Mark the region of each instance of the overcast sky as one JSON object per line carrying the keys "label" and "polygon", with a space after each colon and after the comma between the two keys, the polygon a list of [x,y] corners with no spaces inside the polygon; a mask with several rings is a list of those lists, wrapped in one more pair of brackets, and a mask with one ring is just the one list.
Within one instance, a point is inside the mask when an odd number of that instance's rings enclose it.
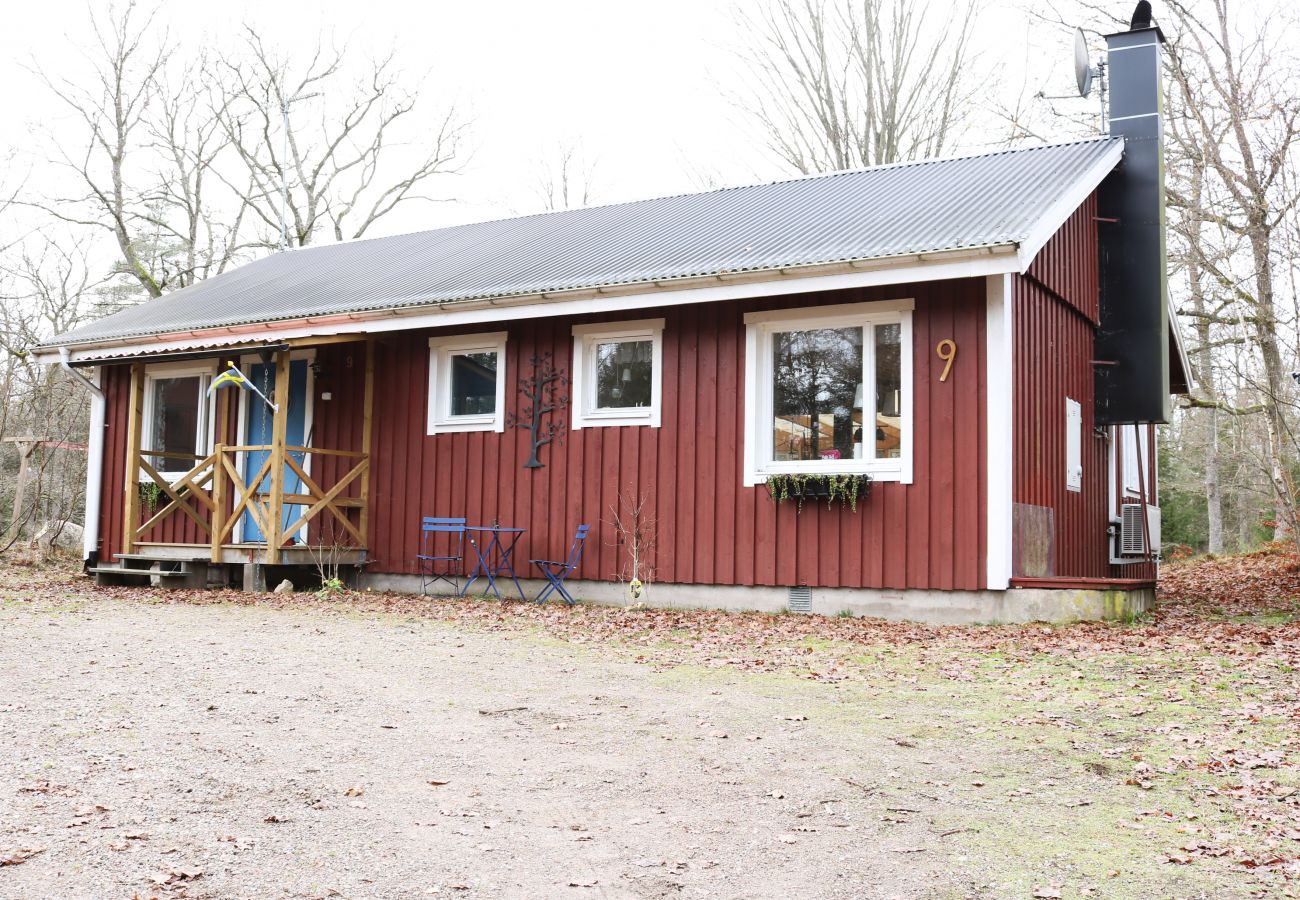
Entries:
{"label": "overcast sky", "polygon": [[[411,75],[430,70],[422,100],[431,106],[453,99],[473,114],[473,161],[464,174],[441,182],[439,189],[457,203],[410,205],[382,223],[375,233],[399,232],[537,211],[535,185],[538,162],[563,142],[580,143],[596,164],[596,201],[609,202],[696,190],[700,171],[731,184],[768,180],[789,174],[759,148],[727,94],[746,90],[744,68],[736,59],[735,9],[747,0],[660,0],[645,4],[559,0],[480,3],[433,0],[335,0],[273,4],[248,0],[167,0],[159,18],[186,47],[230,42],[245,21],[257,28],[266,42],[289,50],[309,48],[323,30],[358,54],[378,55],[391,47]],[[55,109],[28,67],[34,62],[48,72],[77,72],[89,32],[86,0],[41,0],[6,4],[4,29],[0,29],[0,119],[9,125],[0,144],[32,149],[24,133],[34,122],[49,122]],[[1069,91],[1069,31],[1038,26],[1034,34],[1013,2],[1005,0],[985,13],[978,42],[1001,78],[999,90],[1014,90],[1025,77],[1027,59],[1060,64],[1031,76],[1052,94]],[[39,165],[30,155],[19,155],[19,164]]]}

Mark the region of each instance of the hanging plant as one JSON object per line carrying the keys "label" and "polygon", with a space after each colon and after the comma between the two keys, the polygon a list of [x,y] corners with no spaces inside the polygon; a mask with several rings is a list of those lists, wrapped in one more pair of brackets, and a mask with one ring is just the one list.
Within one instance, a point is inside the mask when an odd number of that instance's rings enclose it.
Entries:
{"label": "hanging plant", "polygon": [[825,499],[829,509],[837,502],[856,512],[859,499],[869,496],[872,483],[870,475],[856,474],[824,475],[799,473],[770,475],[765,482],[772,500],[777,503],[792,499],[797,502],[797,511],[802,512],[804,501],[810,499]]}
{"label": "hanging plant", "polygon": [[160,487],[152,481],[139,483],[139,495],[142,506],[151,516],[156,510],[159,502],[163,493]]}

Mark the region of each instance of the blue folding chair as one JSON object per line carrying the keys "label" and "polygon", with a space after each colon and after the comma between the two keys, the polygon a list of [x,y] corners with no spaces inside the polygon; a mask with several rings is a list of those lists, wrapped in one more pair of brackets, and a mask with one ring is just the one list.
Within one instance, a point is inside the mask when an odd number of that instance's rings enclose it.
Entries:
{"label": "blue folding chair", "polygon": [[[453,586],[453,593],[459,593],[459,579],[463,573],[464,542],[466,527],[466,518],[451,518],[423,517],[421,529],[421,553],[416,559],[422,581],[422,594],[427,594],[430,586],[438,581],[446,581]],[[448,551],[455,555],[433,555],[437,550],[436,541],[439,534],[451,535]]]}
{"label": "blue folding chair", "polygon": [[541,604],[553,593],[558,592],[569,605],[575,604],[575,600],[568,592],[564,585],[565,578],[576,569],[580,561],[584,544],[589,530],[589,525],[581,524],[578,528],[567,559],[563,561],[540,560],[534,559],[528,561],[537,568],[549,583],[535,598],[537,603]]}

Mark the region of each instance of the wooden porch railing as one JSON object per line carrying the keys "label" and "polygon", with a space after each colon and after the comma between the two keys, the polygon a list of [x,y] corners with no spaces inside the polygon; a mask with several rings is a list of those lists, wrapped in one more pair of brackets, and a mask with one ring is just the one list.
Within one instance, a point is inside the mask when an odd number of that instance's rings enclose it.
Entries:
{"label": "wooden porch railing", "polygon": [[[367,497],[342,496],[349,486],[369,472],[369,458],[365,452],[285,445],[282,462],[301,482],[303,493],[288,493],[262,489],[276,456],[272,445],[217,445],[213,453],[199,460],[193,468],[175,481],[170,481],[141,458],[140,469],[170,500],[132,531],[136,542],[162,521],[178,512],[185,513],[209,538],[213,562],[220,561],[221,549],[246,511],[267,540],[267,563],[278,563],[279,551],[287,541],[322,513],[327,511],[361,549],[366,547]],[[330,456],[357,460],[328,490],[311,477],[298,456]],[[266,458],[247,481],[238,470],[237,453],[266,452]],[[307,506],[295,520],[284,526],[284,506]],[[142,451],[142,457],[195,458],[186,454]],[[347,510],[361,509],[360,524],[353,523]],[[227,507],[232,499],[235,503],[228,514]],[[202,509],[206,509],[210,518],[203,517]]]}
{"label": "wooden porch railing", "polygon": [[[131,553],[142,537],[168,517],[182,512],[207,536],[213,562],[220,562],[223,547],[246,511],[266,538],[266,564],[278,564],[284,544],[311,522],[327,512],[361,549],[368,549],[370,457],[374,387],[374,340],[362,337],[366,344],[364,397],[362,413],[362,451],[288,445],[286,441],[290,352],[276,353],[275,412],[270,445],[228,445],[218,442],[209,456],[148,450],[142,447],[145,366],[133,364],[128,413],[124,553]],[[310,455],[356,460],[327,490],[309,474],[303,461]],[[168,502],[141,522],[140,495],[141,474],[158,487]],[[175,481],[159,473],[149,460],[175,459],[193,462],[192,468]],[[238,453],[266,452],[266,459],[247,479],[239,473]],[[220,397],[217,434],[225,436],[233,402],[229,396]],[[285,525],[285,505],[307,507],[295,520]],[[301,492],[285,492],[286,471],[301,481]],[[360,486],[357,497],[343,495],[355,481]],[[358,510],[355,524],[349,516],[350,510]]]}

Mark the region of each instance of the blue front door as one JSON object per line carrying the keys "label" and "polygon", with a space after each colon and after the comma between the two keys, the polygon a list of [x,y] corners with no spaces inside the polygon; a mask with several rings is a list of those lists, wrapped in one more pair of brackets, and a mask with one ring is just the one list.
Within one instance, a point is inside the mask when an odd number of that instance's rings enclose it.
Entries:
{"label": "blue front door", "polygon": [[[292,360],[290,366],[288,415],[286,444],[290,446],[306,446],[307,378],[308,360]],[[258,397],[250,391],[248,397],[245,442],[250,445],[269,445],[272,441],[274,412]],[[250,379],[265,396],[274,398],[276,371],[275,364],[254,363],[247,373]],[[264,543],[266,538],[251,515],[244,512],[242,540],[249,543]],[[247,453],[244,475],[245,479],[254,477],[269,456],[269,451],[261,450]],[[284,476],[284,493],[303,493],[301,480],[286,464]],[[304,510],[303,506],[286,504],[283,509],[282,531],[294,522]],[[272,479],[269,470],[254,491],[258,494],[269,494]],[[300,451],[291,454],[301,467],[306,468],[305,454]]]}

